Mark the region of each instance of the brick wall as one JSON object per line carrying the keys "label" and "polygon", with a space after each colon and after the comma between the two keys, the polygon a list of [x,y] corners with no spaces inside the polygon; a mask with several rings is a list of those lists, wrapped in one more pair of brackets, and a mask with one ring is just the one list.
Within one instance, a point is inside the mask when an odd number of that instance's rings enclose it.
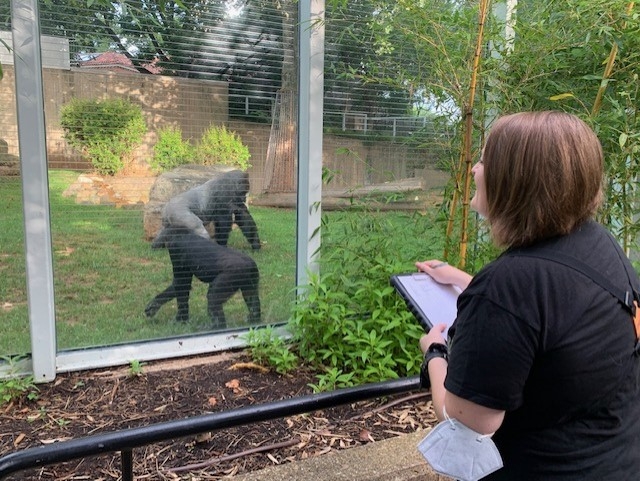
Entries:
{"label": "brick wall", "polygon": [[[124,98],[140,105],[146,118],[148,129],[144,144],[136,151],[136,162],[144,164],[150,155],[159,129],[169,125],[181,127],[185,138],[196,141],[211,124],[225,124],[239,135],[250,151],[252,193],[261,192],[264,177],[264,169],[271,125],[229,120],[227,86],[224,82],[205,81],[153,75],[44,68],[43,77],[48,161],[51,167],[87,170],[91,167],[75,150],[69,147],[63,137],[59,119],[60,107],[74,98]],[[398,142],[375,141],[330,135],[324,135],[323,165],[334,173],[330,189],[353,188],[421,175],[422,169],[427,161],[425,152],[409,147]],[[9,154],[18,155],[18,142],[14,75],[13,66],[4,67],[4,77],[0,82],[0,138],[6,140]]]}

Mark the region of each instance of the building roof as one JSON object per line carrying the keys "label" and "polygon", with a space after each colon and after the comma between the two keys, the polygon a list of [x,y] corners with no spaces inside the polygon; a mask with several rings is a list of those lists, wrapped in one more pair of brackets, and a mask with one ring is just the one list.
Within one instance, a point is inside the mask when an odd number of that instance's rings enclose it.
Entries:
{"label": "building roof", "polygon": [[[80,68],[86,68],[133,73],[140,73],[139,69],[135,67],[131,59],[122,53],[114,52],[104,52],[91,55],[90,59],[77,62]],[[157,62],[152,62],[141,65],[142,68],[152,74],[159,74],[162,69],[154,64]]]}

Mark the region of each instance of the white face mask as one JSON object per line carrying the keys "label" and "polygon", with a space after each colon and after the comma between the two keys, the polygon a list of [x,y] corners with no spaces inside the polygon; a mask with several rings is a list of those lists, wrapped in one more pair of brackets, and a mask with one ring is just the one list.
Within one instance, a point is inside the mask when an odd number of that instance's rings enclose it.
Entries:
{"label": "white face mask", "polygon": [[482,435],[470,429],[454,419],[447,419],[440,423],[418,444],[418,448],[429,464],[437,473],[451,477],[460,481],[476,481],[503,467],[503,461],[495,444],[491,439],[491,435]]}

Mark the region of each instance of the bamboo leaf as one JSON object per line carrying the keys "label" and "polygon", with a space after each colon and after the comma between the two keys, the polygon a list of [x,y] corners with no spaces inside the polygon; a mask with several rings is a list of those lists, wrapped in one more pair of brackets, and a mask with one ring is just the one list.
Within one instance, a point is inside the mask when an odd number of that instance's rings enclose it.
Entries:
{"label": "bamboo leaf", "polygon": [[628,135],[624,132],[620,134],[618,141],[619,144],[621,149],[624,149],[624,147],[627,141],[628,137]]}
{"label": "bamboo leaf", "polygon": [[574,98],[574,95],[571,93],[564,93],[562,94],[556,95],[549,97],[549,100],[553,101],[557,101],[562,100],[569,98]]}

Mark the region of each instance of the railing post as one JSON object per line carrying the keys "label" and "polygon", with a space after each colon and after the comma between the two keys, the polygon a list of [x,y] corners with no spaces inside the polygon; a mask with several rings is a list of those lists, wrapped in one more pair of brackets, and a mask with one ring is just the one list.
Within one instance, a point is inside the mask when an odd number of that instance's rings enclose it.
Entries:
{"label": "railing post", "polygon": [[129,448],[124,448],[121,452],[122,481],[133,481],[133,449]]}

